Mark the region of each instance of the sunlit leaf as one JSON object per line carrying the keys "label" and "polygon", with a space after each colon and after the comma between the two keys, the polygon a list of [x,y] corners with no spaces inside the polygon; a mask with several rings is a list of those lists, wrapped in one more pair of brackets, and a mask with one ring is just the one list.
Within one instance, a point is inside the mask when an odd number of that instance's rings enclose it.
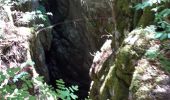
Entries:
{"label": "sunlit leaf", "polygon": [[73,89],[77,91],[78,90],[78,86],[76,85],[77,86],[72,86]]}
{"label": "sunlit leaf", "polygon": [[164,33],[160,38],[160,40],[164,40],[168,38],[168,34]]}
{"label": "sunlit leaf", "polygon": [[146,57],[150,59],[155,59],[158,55],[159,54],[157,50],[147,50],[147,52],[145,54]]}
{"label": "sunlit leaf", "polygon": [[155,39],[159,39],[164,33],[160,32],[157,32],[155,35]]}
{"label": "sunlit leaf", "polygon": [[79,97],[78,96],[73,94],[72,92],[71,94],[71,98],[74,100],[75,100]]}
{"label": "sunlit leaf", "polygon": [[170,33],[168,33],[168,37],[170,40]]}

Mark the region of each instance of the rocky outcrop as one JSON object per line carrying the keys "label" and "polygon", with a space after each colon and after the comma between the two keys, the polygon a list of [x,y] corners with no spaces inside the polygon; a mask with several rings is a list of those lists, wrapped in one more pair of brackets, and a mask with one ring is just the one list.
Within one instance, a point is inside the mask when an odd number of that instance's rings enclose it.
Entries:
{"label": "rocky outcrop", "polygon": [[[150,46],[151,38],[143,35],[142,34],[148,33],[145,29],[137,30],[139,31],[136,30],[130,33],[128,32],[139,26],[140,26],[144,27],[153,23],[154,15],[153,17],[153,12],[151,12],[149,7],[143,10],[134,10],[136,9],[132,7],[134,7],[136,3],[143,2],[139,0],[138,0],[131,2],[129,2],[125,0],[115,0],[111,3],[113,6],[113,11],[112,9],[113,19],[113,28],[112,43],[112,48],[114,48],[114,51],[106,60],[105,57],[99,56],[103,54],[104,53],[103,52],[96,53],[90,71],[90,75],[92,80],[89,95],[91,99],[96,100],[104,100],[108,99],[115,100],[121,100],[134,99],[134,100],[138,99],[131,95],[132,93],[129,94],[130,88],[129,88],[133,83],[134,82],[131,83],[134,74],[132,73],[137,70],[135,69],[137,65],[138,60],[143,58],[145,53],[149,47]],[[96,61],[95,58],[99,57],[97,58],[99,58],[97,61],[99,60],[96,65]],[[128,39],[124,40],[125,35]],[[110,51],[108,50],[104,52],[105,53],[107,53]],[[149,16],[148,20],[145,20],[147,16],[148,18]],[[110,45],[105,46],[110,48]],[[148,32],[153,35],[153,33]]]}
{"label": "rocky outcrop", "polygon": [[0,30],[0,56],[0,64],[3,71],[3,68],[11,68],[19,66],[23,63],[27,61],[29,59],[31,59],[30,55],[30,51],[29,44],[30,44],[28,40],[31,38],[32,34],[32,29],[27,27],[16,27],[14,24],[12,15],[11,6],[3,5],[1,5],[0,8],[0,23],[1,21]]}
{"label": "rocky outcrop", "polygon": [[[149,41],[149,39],[144,37],[142,34],[142,30],[139,31],[134,31],[129,34],[127,39],[124,41],[122,46],[119,50],[116,56],[115,55],[116,59],[113,65],[109,67],[109,69],[108,74],[103,74],[105,75],[99,77],[96,79],[94,79],[91,85],[90,98],[92,98],[94,100],[103,100],[107,99],[118,100],[125,100],[128,98],[129,86],[130,86],[133,73],[137,60],[145,53],[145,49],[147,49]],[[96,85],[97,83],[98,85]],[[97,86],[97,88],[95,87]]]}
{"label": "rocky outcrop", "polygon": [[[88,75],[89,69],[92,63],[92,58],[94,57],[89,54],[99,49],[105,41],[106,39],[111,38],[113,41],[111,45],[116,51],[121,44],[124,37],[129,31],[133,29],[133,25],[134,10],[133,8],[129,9],[129,6],[132,6],[132,3],[128,2],[125,0],[120,1],[116,0],[114,1],[106,0],[108,1],[102,0],[99,1],[95,0],[84,0],[86,1],[76,0],[71,1],[67,0],[49,0],[46,5],[47,10],[53,13],[53,16],[50,17],[51,21],[54,26],[53,33],[53,38],[51,47],[50,51],[46,52],[47,60],[46,60],[48,64],[50,72],[50,76],[52,80],[51,83],[56,84],[54,79],[63,78],[67,83],[74,84],[78,84],[80,87],[80,94],[84,94],[88,90],[90,79]],[[122,24],[127,23],[129,24]],[[67,72],[70,71],[70,73]],[[85,89],[85,91],[82,90]]]}
{"label": "rocky outcrop", "polygon": [[[13,58],[8,61],[14,64],[16,63],[20,63],[20,64],[28,60],[29,59],[34,61],[35,63],[37,72],[45,78],[46,82],[49,82],[49,74],[45,59],[45,52],[48,51],[51,45],[52,34],[51,33],[51,28],[50,28],[46,26],[50,26],[50,23],[47,16],[45,9],[42,5],[40,5],[38,1],[25,1],[21,2],[14,2],[13,5],[7,5],[9,4],[4,5],[0,8],[2,8],[1,14],[5,14],[1,16],[2,24],[2,38],[3,40],[3,37],[6,42],[7,40],[10,45],[9,49],[16,48],[14,47],[19,47],[19,48],[10,52],[20,52],[20,54],[16,54],[16,57],[11,57]],[[19,59],[22,61],[10,61],[13,59]],[[3,12],[3,8],[4,10],[6,12]],[[19,65],[14,65],[17,66],[21,66]],[[7,54],[2,54],[5,55]],[[10,55],[13,56],[15,55]]]}
{"label": "rocky outcrop", "polygon": [[[154,36],[154,32],[149,28],[145,28],[147,29],[137,29],[128,34],[127,39],[126,37],[122,45],[119,49],[115,57],[116,57],[115,61],[109,66],[108,62],[107,60],[103,66],[103,70],[99,72],[102,73],[102,75],[97,75],[100,73],[98,72],[96,73],[92,73],[91,77],[92,76],[96,76],[96,75],[99,77],[92,77],[93,82],[92,80],[89,97],[93,100],[104,100],[108,99],[115,100],[146,100],[151,100],[155,99],[158,100],[162,100],[169,99],[168,92],[169,94],[169,80],[170,76],[169,75],[165,70],[161,69],[162,64],[159,64],[159,60],[152,61],[149,57],[148,59],[148,50],[159,50],[160,46],[160,44],[157,40],[153,40]],[[153,53],[152,55],[149,55],[149,56],[153,57]],[[107,67],[105,67],[105,64],[107,64]],[[98,54],[95,55],[98,56]]]}
{"label": "rocky outcrop", "polygon": [[[17,88],[21,88],[23,83],[23,81],[18,78],[23,76],[20,74],[24,72],[30,74],[29,79],[30,80],[38,76],[37,71],[36,73],[35,68],[31,63],[27,63],[30,62],[32,60],[30,52],[30,44],[29,40],[32,39],[33,32],[34,30],[33,29],[29,27],[25,27],[21,26],[19,27],[15,26],[14,22],[15,18],[12,17],[13,14],[11,9],[11,5],[0,5],[0,24],[1,22],[0,29],[0,72],[4,74],[2,74],[1,75],[2,80],[1,81],[1,91],[5,89],[2,87],[14,85],[15,84],[16,85],[15,89]],[[3,94],[0,98],[2,99],[6,99],[12,92],[13,94],[13,90],[9,87],[9,91],[10,89],[11,93]],[[28,89],[29,94],[34,95],[34,86],[32,86],[32,87]],[[4,75],[7,77],[4,80],[2,77]],[[30,83],[31,85],[33,84],[31,83]],[[8,91],[7,89],[6,93]]]}
{"label": "rocky outcrop", "polygon": [[[14,7],[13,5],[11,9],[12,10],[13,24],[18,27],[24,27],[29,28],[33,31],[31,32],[30,47],[31,57],[35,63],[37,72],[41,75],[44,76],[46,81],[52,83],[55,87],[55,80],[61,78],[68,84],[76,84],[80,86],[80,92],[78,92],[84,96],[81,97],[87,97],[87,92],[89,88],[90,80],[88,73],[92,62],[93,54],[91,54],[99,48],[106,38],[111,37],[112,32],[113,28],[112,29],[113,24],[111,21],[112,13],[111,14],[112,8],[108,6],[107,2],[103,3],[103,2],[96,1],[92,3],[88,0],[88,7],[92,8],[96,11],[88,11],[86,8],[85,3],[76,0],[72,1],[66,0],[50,0],[46,3],[44,1],[40,3],[48,4],[47,5],[45,10],[45,8],[36,1],[25,1],[17,3]],[[46,15],[46,8],[50,12],[54,15],[49,17],[51,20],[51,27],[48,19]],[[109,10],[103,15],[101,12],[107,11],[105,10]],[[95,19],[96,13],[99,17]],[[90,25],[94,25],[91,28]],[[51,29],[53,29],[51,35]],[[110,24],[107,23],[111,22]]]}
{"label": "rocky outcrop", "polygon": [[[74,84],[79,85],[79,98],[87,97],[87,92],[89,88],[90,78],[88,74],[91,65],[90,75],[92,80],[90,91],[90,97],[94,100],[104,100],[109,99],[113,100],[142,99],[147,99],[148,95],[152,95],[152,97],[148,99],[159,98],[165,94],[165,92],[169,93],[168,84],[169,76],[165,74],[163,70],[161,71],[157,66],[153,66],[150,64],[150,60],[146,59],[144,55],[146,51],[150,46],[150,44],[155,43],[151,39],[142,33],[153,34],[144,29],[135,30],[129,34],[129,31],[133,30],[137,26],[146,26],[151,23],[153,19],[153,15],[149,10],[149,8],[143,11],[136,11],[133,7],[136,2],[140,2],[140,0],[135,0],[132,2],[125,0],[63,0],[48,0],[48,2],[42,1],[40,2],[47,6],[43,6],[37,1],[24,1],[9,8],[6,5],[3,9],[10,11],[6,13],[1,13],[11,17],[3,19],[7,21],[6,25],[12,29],[17,29],[15,30],[9,30],[3,29],[9,33],[24,34],[25,38],[21,41],[25,41],[27,48],[22,48],[22,45],[8,41],[8,44],[12,44],[10,48],[6,47],[0,51],[9,55],[9,57],[0,56],[4,63],[8,57],[8,59],[12,57],[17,58],[22,57],[21,61],[16,59],[17,62],[23,62],[30,57],[35,63],[37,72],[41,75],[45,77],[46,82],[50,83],[54,86],[56,85],[55,80],[61,78],[68,84],[66,85]],[[24,51],[19,56],[15,55],[12,56],[4,51],[13,50],[16,46],[18,47],[17,51]],[[156,83],[158,79],[160,84],[152,86],[148,83],[148,80]],[[47,16],[47,11],[51,12],[54,16]],[[159,72],[164,76],[158,77]],[[141,89],[139,86],[145,87],[145,90]],[[0,38],[5,38],[1,33]],[[125,35],[128,35],[126,39],[124,41]],[[157,77],[156,81],[152,76]],[[146,66],[141,66],[145,62]],[[93,55],[95,56],[92,64]],[[146,78],[145,75],[152,78]],[[144,19],[149,16],[148,20]],[[23,55],[28,54],[27,57]],[[103,47],[99,49],[104,44]],[[96,50],[97,52],[93,54]]]}
{"label": "rocky outcrop", "polygon": [[134,72],[132,81],[129,90],[130,88],[130,96],[131,100],[154,100],[152,99],[159,100],[169,100],[170,98],[169,94],[170,92],[170,74],[165,71],[165,70],[159,68],[164,67],[162,66],[157,65],[158,62],[153,62],[147,59],[143,58],[138,61],[138,66],[135,67],[135,71]]}

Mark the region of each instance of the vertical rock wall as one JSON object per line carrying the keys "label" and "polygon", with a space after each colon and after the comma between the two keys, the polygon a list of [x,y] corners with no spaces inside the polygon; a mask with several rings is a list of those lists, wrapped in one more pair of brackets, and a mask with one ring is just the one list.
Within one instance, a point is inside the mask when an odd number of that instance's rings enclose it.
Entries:
{"label": "vertical rock wall", "polygon": [[[95,73],[94,72],[90,72],[90,73],[92,80],[89,95],[91,99],[96,100],[104,100],[108,99],[115,100],[127,100],[129,97],[129,86],[130,86],[135,64],[134,62],[144,54],[144,51],[141,52],[142,47],[147,47],[147,45],[143,46],[146,43],[142,44],[142,43],[137,45],[135,44],[129,44],[125,42],[124,39],[126,37],[131,37],[128,39],[132,39],[133,40],[128,40],[137,43],[138,39],[143,38],[138,34],[142,34],[140,31],[135,33],[136,32],[133,32],[129,34],[130,31],[141,25],[144,27],[152,23],[153,19],[153,13],[149,12],[148,13],[148,10],[141,11],[143,10],[136,11],[134,7],[136,4],[142,2],[141,0],[128,1],[126,0],[113,0],[112,3],[113,11],[112,9],[113,26],[112,49],[114,49],[113,54],[109,55],[111,56],[106,59],[108,60],[101,60],[105,58],[100,57],[101,62],[106,62],[102,64],[104,65],[100,65],[100,71]],[[92,65],[91,70],[95,70],[99,68],[94,59]],[[145,19],[148,15],[149,15],[150,15],[148,21],[142,20]],[[97,54],[94,58],[99,56],[101,54]],[[133,34],[134,36],[130,36],[128,35]],[[150,40],[146,40],[145,42],[149,41]],[[123,44],[122,45],[122,41],[124,41]],[[144,40],[140,40],[140,42],[142,41]],[[108,44],[106,47],[109,46]]]}
{"label": "vertical rock wall", "polygon": [[133,7],[135,2],[138,1],[130,2],[123,0],[71,0],[73,1],[65,0],[48,0],[46,7],[48,11],[53,13],[53,17],[50,17],[52,25],[54,25],[53,32],[52,31],[53,36],[52,43],[50,51],[46,52],[46,59],[50,73],[51,81],[55,86],[55,79],[62,78],[66,83],[73,84],[78,84],[80,87],[80,94],[83,94],[87,96],[87,92],[89,87],[90,79],[88,75],[89,69],[92,63],[92,58],[94,57],[89,54],[97,50],[101,47],[105,40],[109,38],[113,40],[112,44],[112,48],[116,51],[121,44],[125,36],[128,32],[134,28],[133,24],[134,22],[135,12]]}

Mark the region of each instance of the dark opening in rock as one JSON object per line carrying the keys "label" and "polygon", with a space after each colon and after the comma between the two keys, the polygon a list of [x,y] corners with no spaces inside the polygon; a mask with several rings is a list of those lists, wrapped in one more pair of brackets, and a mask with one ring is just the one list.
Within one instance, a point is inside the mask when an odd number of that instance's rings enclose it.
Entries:
{"label": "dark opening in rock", "polygon": [[[78,92],[79,98],[83,98],[87,97],[90,84],[89,69],[91,65],[93,57],[90,54],[91,51],[94,50],[94,42],[91,42],[92,38],[91,34],[87,32],[86,28],[83,14],[83,10],[82,8],[79,0],[49,0],[47,6],[46,4],[46,9],[48,9],[48,11],[53,13],[53,14],[52,18],[50,15],[51,24],[55,26],[52,31],[53,38],[52,41],[50,50],[46,53],[46,60],[49,72],[50,79],[50,83],[54,86],[56,86],[56,80],[61,78],[65,81],[67,85],[77,85],[79,86],[79,90]],[[83,19],[81,20],[76,20],[78,19]]]}

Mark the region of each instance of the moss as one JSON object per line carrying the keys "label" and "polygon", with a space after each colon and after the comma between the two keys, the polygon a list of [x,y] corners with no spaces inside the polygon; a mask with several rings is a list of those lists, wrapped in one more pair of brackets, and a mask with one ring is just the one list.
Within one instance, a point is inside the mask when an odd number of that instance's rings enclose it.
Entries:
{"label": "moss", "polygon": [[[134,32],[129,33],[127,38],[124,41],[122,45],[119,49],[117,53],[115,62],[110,67],[106,67],[110,69],[109,70],[108,74],[106,73],[104,74],[107,74],[104,80],[101,84],[100,92],[98,97],[101,98],[98,100],[104,100],[108,99],[115,100],[127,100],[129,95],[129,87],[133,94],[134,92],[136,96],[139,96],[141,94],[142,94],[141,98],[145,98],[146,97],[147,93],[146,94],[141,91],[138,91],[140,88],[142,82],[140,81],[141,77],[141,76],[145,71],[146,67],[148,66],[148,62],[146,63],[142,63],[146,61],[144,60],[138,60],[143,56],[150,45],[150,38],[145,36],[145,34],[143,33],[148,32],[143,29],[140,29],[136,30],[132,31]],[[142,66],[136,67],[140,62]],[[108,66],[109,66],[109,64],[105,65]],[[132,78],[133,76],[133,80]]]}
{"label": "moss", "polygon": [[138,24],[138,26],[146,27],[147,26],[152,24],[154,20],[154,14],[151,10],[151,8],[147,7],[149,8],[144,9],[143,14]]}
{"label": "moss", "polygon": [[112,94],[113,93],[107,93],[109,92],[112,87],[113,89],[114,84],[115,80],[114,82],[115,78],[115,73],[114,75],[115,71],[115,65],[114,65],[112,66],[111,66],[109,71],[103,83],[100,88],[100,97],[99,95],[100,100],[105,100],[109,98],[111,98]]}
{"label": "moss", "polygon": [[122,11],[127,14],[131,13],[131,9],[130,8],[131,2],[130,2],[126,0],[117,0],[116,2],[117,8],[121,10]]}
{"label": "moss", "polygon": [[151,89],[152,88],[154,87],[150,84],[145,84],[145,86],[140,86],[138,90],[135,94],[135,95],[137,99],[138,100],[147,100],[145,99],[150,100],[151,100],[149,94],[149,93]]}
{"label": "moss", "polygon": [[[119,49],[115,63],[114,68],[111,69],[113,70],[110,70],[107,76],[103,86],[102,85],[102,90],[103,92],[106,87],[110,89],[113,88],[114,92],[114,97],[113,95],[112,100],[123,100],[128,97],[129,87],[131,83],[133,71],[135,70],[134,64],[135,60],[137,60],[139,56],[141,57],[144,52],[142,52],[142,53],[138,51],[138,52],[134,51],[134,47],[136,46],[132,46],[135,44],[131,44],[131,45],[125,42],[124,46]],[[135,86],[139,83],[137,82],[138,83],[134,83],[134,86]],[[131,35],[137,35],[135,32]],[[144,35],[139,35],[138,39],[140,36],[144,37],[142,36]],[[142,31],[143,30],[139,31],[137,31],[141,33]],[[139,52],[141,55],[138,55]],[[138,87],[133,87],[133,88],[137,88]],[[102,91],[101,94],[103,93]],[[147,45],[146,43],[145,45]],[[139,45],[140,47],[140,44]],[[130,60],[127,60],[128,59]]]}
{"label": "moss", "polygon": [[116,78],[115,78],[114,82],[115,80],[114,85],[114,93],[115,93],[113,97],[112,96],[112,100],[127,100],[129,92],[129,91],[128,87],[124,84],[124,82]]}
{"label": "moss", "polygon": [[115,41],[119,41],[120,44],[123,40],[126,34],[125,31],[130,31],[130,27],[133,26],[132,23],[133,25],[132,21],[133,11],[130,7],[131,6],[131,2],[130,2],[126,0],[116,0],[115,3],[114,9],[115,11],[115,16],[116,14],[115,19],[116,21],[115,25],[116,24],[115,28],[117,29],[115,30],[119,32],[119,36],[121,36]]}

